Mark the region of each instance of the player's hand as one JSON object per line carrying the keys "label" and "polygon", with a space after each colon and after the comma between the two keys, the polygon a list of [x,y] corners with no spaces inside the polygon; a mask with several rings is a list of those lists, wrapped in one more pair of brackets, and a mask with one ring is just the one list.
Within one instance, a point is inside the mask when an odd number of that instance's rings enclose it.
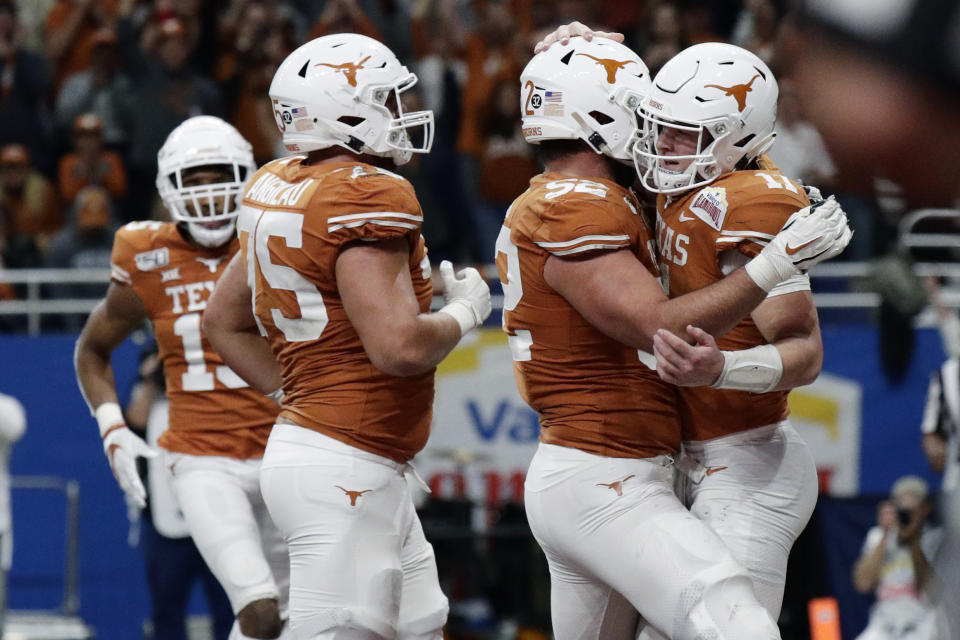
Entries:
{"label": "player's hand", "polygon": [[554,43],[559,42],[564,45],[568,44],[571,37],[577,36],[582,37],[587,41],[591,41],[593,37],[600,37],[607,38],[619,43],[624,42],[624,35],[617,32],[596,31],[578,21],[560,26],[537,43],[534,49],[535,54],[546,50]]}
{"label": "player's hand", "polygon": [[146,504],[146,491],[137,471],[136,462],[137,457],[151,458],[157,456],[159,452],[150,446],[141,438],[135,434],[126,426],[121,426],[108,432],[103,439],[103,447],[109,461],[111,469],[121,489],[142,509]]}
{"label": "player's hand", "polygon": [[453,270],[453,266],[449,261],[443,260],[439,268],[444,287],[443,295],[446,305],[441,311],[447,313],[456,319],[461,328],[461,335],[482,324],[491,313],[492,307],[490,289],[477,269],[470,267],[462,269],[455,275]]}
{"label": "player's hand", "polygon": [[653,338],[654,354],[657,361],[657,374],[665,381],[678,386],[710,386],[719,378],[723,370],[724,358],[712,335],[697,327],[688,324],[687,333],[694,342],[692,345],[666,329],[658,329]]}
{"label": "player's hand", "polygon": [[814,265],[839,255],[847,246],[852,236],[845,213],[834,197],[829,198],[800,210],[792,215],[781,230],[762,251],[759,255],[746,265],[747,272],[757,285],[768,291],[777,284],[791,277],[804,272]]}
{"label": "player's hand", "polygon": [[805,192],[811,204],[816,204],[820,202],[824,199],[820,190],[820,189],[813,185],[802,184],[804,185],[801,185]]}
{"label": "player's hand", "polygon": [[878,526],[885,531],[893,531],[897,529],[898,525],[897,512],[896,507],[890,500],[884,500],[878,506],[877,518]]}

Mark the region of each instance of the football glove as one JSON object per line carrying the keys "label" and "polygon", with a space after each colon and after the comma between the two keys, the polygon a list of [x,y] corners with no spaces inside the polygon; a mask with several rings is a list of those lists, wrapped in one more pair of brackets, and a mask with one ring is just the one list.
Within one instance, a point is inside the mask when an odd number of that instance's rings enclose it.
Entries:
{"label": "football glove", "polygon": [[103,403],[95,412],[103,442],[103,447],[113,473],[121,489],[138,507],[143,508],[146,504],[146,491],[137,471],[136,458],[140,456],[150,458],[157,456],[159,452],[130,430],[125,424],[118,405],[114,403]]}
{"label": "football glove", "polygon": [[825,200],[811,205],[794,213],[781,230],[759,254],[745,266],[748,274],[760,288],[768,291],[784,280],[804,272],[817,263],[830,259],[840,254],[848,244],[852,236],[845,213],[832,195]]}
{"label": "football glove", "polygon": [[439,270],[444,287],[443,295],[446,305],[438,311],[454,317],[460,327],[462,336],[472,329],[482,324],[490,314],[492,310],[491,294],[488,286],[477,269],[470,267],[462,269],[455,275],[452,264],[446,260],[441,262]]}

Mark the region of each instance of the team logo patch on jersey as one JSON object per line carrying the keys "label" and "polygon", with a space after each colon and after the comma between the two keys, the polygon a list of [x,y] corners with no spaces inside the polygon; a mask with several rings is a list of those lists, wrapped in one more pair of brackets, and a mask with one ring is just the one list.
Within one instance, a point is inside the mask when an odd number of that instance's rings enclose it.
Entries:
{"label": "team logo patch on jersey", "polygon": [[688,208],[690,212],[715,229],[721,230],[728,207],[728,202],[726,196],[726,189],[722,187],[706,187],[695,196],[692,203]]}
{"label": "team logo patch on jersey", "polygon": [[139,271],[149,271],[164,267],[169,264],[169,252],[168,248],[164,247],[163,248],[141,253],[135,255],[134,260]]}
{"label": "team logo patch on jersey", "polygon": [[206,258],[198,257],[194,259],[199,262],[203,264],[208,268],[211,273],[216,273],[216,271],[221,262],[226,259],[226,256],[220,256],[222,257],[210,258]]}
{"label": "team logo patch on jersey", "polygon": [[161,282],[165,282],[182,279],[181,278],[179,267],[174,267],[174,268],[167,270],[161,272]]}

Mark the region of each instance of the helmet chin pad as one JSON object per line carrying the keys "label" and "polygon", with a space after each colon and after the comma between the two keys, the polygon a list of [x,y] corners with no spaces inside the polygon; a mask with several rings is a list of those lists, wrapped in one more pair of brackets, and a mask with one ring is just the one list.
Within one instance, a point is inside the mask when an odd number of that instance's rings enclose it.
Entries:
{"label": "helmet chin pad", "polygon": [[232,240],[235,234],[235,218],[227,221],[223,226],[213,229],[206,228],[202,223],[192,222],[185,222],[188,231],[192,239],[198,244],[207,248],[217,248],[226,244]]}

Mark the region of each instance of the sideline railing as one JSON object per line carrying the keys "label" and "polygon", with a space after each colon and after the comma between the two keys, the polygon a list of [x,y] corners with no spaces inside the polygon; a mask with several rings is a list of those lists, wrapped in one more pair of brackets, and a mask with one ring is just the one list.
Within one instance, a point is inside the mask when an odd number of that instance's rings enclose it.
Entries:
{"label": "sideline railing", "polygon": [[[13,300],[0,300],[0,316],[20,316],[26,318],[27,334],[34,335],[41,333],[43,317],[91,313],[100,298],[70,297],[45,298],[45,287],[52,285],[77,285],[106,284],[109,280],[109,269],[9,269],[0,271],[0,282],[24,286],[25,297]],[[873,272],[873,264],[869,262],[829,263],[816,266],[811,273],[814,283],[814,299],[817,306],[824,309],[872,309],[880,306],[880,295],[870,290],[870,278]],[[960,283],[960,263],[916,263],[913,271],[918,277],[931,276],[945,277],[949,282]],[[953,308],[960,308],[960,284],[945,286],[942,291],[942,303]],[[817,291],[818,288],[831,289],[838,285],[827,285],[829,281],[846,281],[846,292]],[[497,278],[495,265],[485,265],[480,269],[487,279],[493,281]],[[502,296],[494,296],[494,309],[502,309]],[[818,287],[818,283],[826,286]]]}

